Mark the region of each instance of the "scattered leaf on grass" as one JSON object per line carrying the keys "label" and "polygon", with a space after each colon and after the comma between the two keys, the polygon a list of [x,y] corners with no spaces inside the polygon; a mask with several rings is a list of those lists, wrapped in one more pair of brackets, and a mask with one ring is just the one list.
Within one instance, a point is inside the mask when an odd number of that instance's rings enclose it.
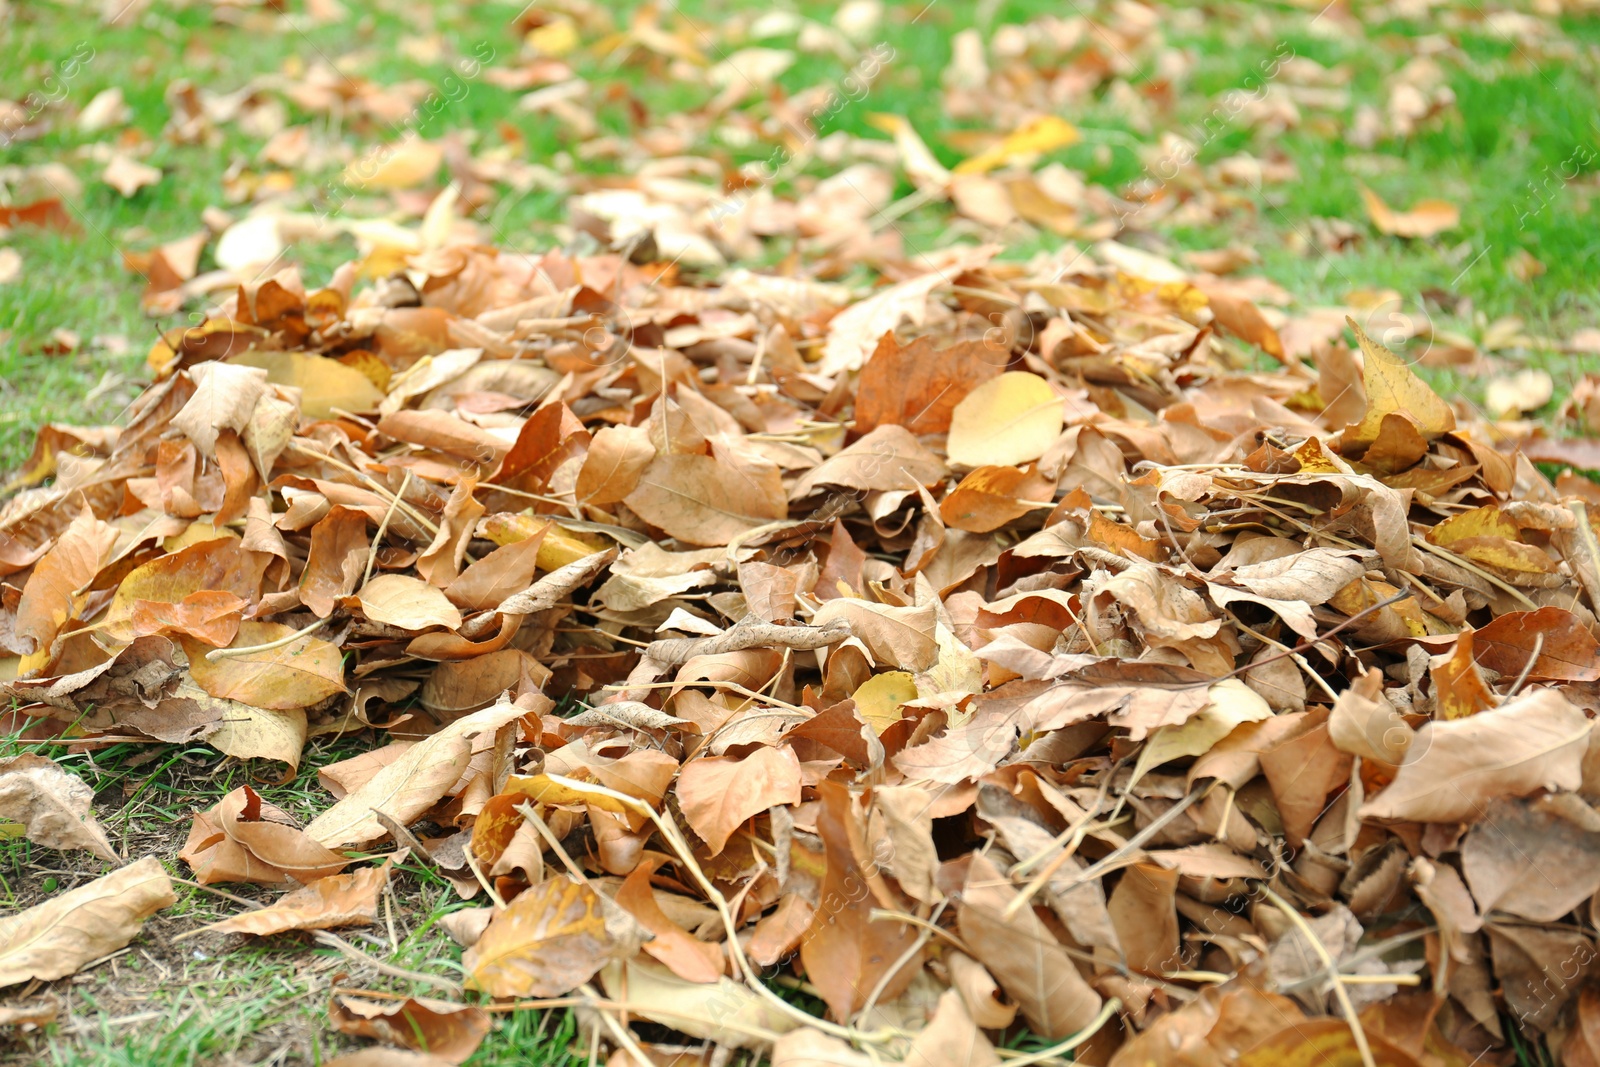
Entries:
{"label": "scattered leaf on grass", "polygon": [[0,986],[8,986],[33,979],[47,981],[71,975],[92,961],[124,947],[138,934],[146,918],[177,901],[170,880],[155,857],[147,857],[15,914],[0,919]]}
{"label": "scattered leaf on grass", "polygon": [[379,867],[367,868],[348,874],[330,875],[315,879],[264,908],[210,924],[206,929],[221,933],[235,933],[267,936],[294,930],[322,930],[354,925],[370,925],[378,920],[379,897],[389,879],[389,863]]}
{"label": "scattered leaf on grass", "polygon": [[114,863],[122,862],[92,812],[94,792],[87,784],[52,761],[41,756],[26,754],[0,762],[0,819],[20,825],[23,836],[34,843],[60,850],[81,849]]}

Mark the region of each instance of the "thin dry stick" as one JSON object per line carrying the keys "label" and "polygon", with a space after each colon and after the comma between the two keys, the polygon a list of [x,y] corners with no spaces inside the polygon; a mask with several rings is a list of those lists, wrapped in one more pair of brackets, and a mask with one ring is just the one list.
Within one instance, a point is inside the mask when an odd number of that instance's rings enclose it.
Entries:
{"label": "thin dry stick", "polygon": [[400,501],[404,497],[414,473],[408,467],[404,474],[398,493],[386,511],[373,539],[368,555],[362,581],[362,587],[370,580],[375,563],[377,553]]}
{"label": "thin dry stick", "polygon": [[1118,816],[1100,823],[1087,824],[1081,823],[1075,828],[1069,828],[1071,835],[1064,843],[1060,851],[1020,890],[1018,895],[1007,907],[1003,915],[1008,919],[1024,906],[1060,869],[1076,852],[1084,837],[1096,830],[1107,829],[1131,816]]}
{"label": "thin dry stick", "polygon": [[1544,632],[1536,633],[1534,647],[1522,669],[1503,699],[1502,703],[1509,702],[1525,683],[1541,652],[1545,637]]}
{"label": "thin dry stick", "polygon": [[[1207,793],[1214,782],[1203,785],[1199,783],[1192,785],[1186,795],[1131,838],[1122,846],[1077,874],[1061,891],[1064,892],[1093,880],[1114,869],[1126,857],[1139,850],[1145,843]],[[1025,905],[1040,882],[1036,880],[1010,903],[1001,915],[1008,920]]]}
{"label": "thin dry stick", "polygon": [[[504,1013],[526,1010],[543,1010],[582,1006],[619,1012],[629,1012],[642,1015],[658,1015],[702,1023],[706,1022],[704,1014],[678,1011],[659,1005],[639,1005],[632,1002],[601,997],[570,996],[555,998],[515,1001],[507,1003],[480,1005],[483,1012]],[[779,1032],[733,1019],[721,1019],[715,1024],[720,1028],[748,1035],[769,1042],[774,1042],[784,1035]],[[396,995],[390,995],[389,999],[405,999]]]}
{"label": "thin dry stick", "polygon": [[1285,652],[1306,675],[1332,699],[1336,700],[1338,695],[1321,675],[1315,671],[1301,653],[1294,652],[1285,645],[1261,633],[1244,623],[1230,606],[1227,610],[1234,615],[1235,625],[1264,643]]}
{"label": "thin dry stick", "polygon": [[738,928],[725,897],[704,873],[686,840],[674,822],[665,818],[646,802],[616,790],[556,774],[549,774],[551,781],[579,792],[588,792],[608,797],[644,815],[654,823],[715,908],[726,932],[728,947],[748,987],[782,1013],[799,1022],[841,1039],[872,1044],[883,1044],[899,1036],[891,1030],[867,1032],[823,1020],[809,1014],[773,993],[761,980],[745,953],[738,937]]}
{"label": "thin dry stick", "polygon": [[1322,961],[1327,976],[1351,1031],[1364,1067],[1377,1067],[1366,1035],[1341,977],[1337,963],[1303,916],[1264,882],[1261,887],[1262,894],[1292,921]]}
{"label": "thin dry stick", "polygon": [[349,464],[335,458],[330,454],[295,441],[290,441],[290,447],[303,454],[311,455],[323,460],[336,468],[351,474],[360,479],[381,496],[396,502],[398,508],[412,520],[435,536],[439,533],[439,526],[398,497],[370,475]]}
{"label": "thin dry stick", "polygon": [[1217,828],[1213,833],[1214,840],[1225,841],[1227,826],[1235,805],[1236,791],[1231,785],[1224,783],[1223,787],[1226,792],[1226,799],[1223,810],[1219,818]]}
{"label": "thin dry stick", "polygon": [[213,661],[274,650],[291,644],[310,635],[328,623],[331,619],[318,619],[307,626],[273,641],[251,646],[231,647],[214,649],[206,653],[205,658],[209,661]]}
{"label": "thin dry stick", "polygon": [[[976,953],[958,936],[950,931],[936,925],[935,921],[920,918],[912,914],[891,909],[873,908],[869,911],[869,921],[892,920],[922,929],[931,935],[938,935],[964,954],[976,957]],[[898,964],[886,973],[893,975],[898,968]],[[945,902],[941,902],[942,908]]]}
{"label": "thin dry stick", "polygon": [[1440,546],[1435,545],[1421,538],[1413,537],[1412,542],[1414,546],[1440,557],[1483,579],[1517,599],[1529,610],[1536,610],[1539,606],[1519,589],[1460,556]]}
{"label": "thin dry stick", "polygon": [[605,1009],[598,1006],[605,999],[591,983],[585,983],[581,988],[586,995],[601,1021],[620,1045],[624,1047],[640,1067],[656,1067],[639,1046],[631,1033]]}
{"label": "thin dry stick", "polygon": [[445,990],[454,996],[460,996],[464,990],[461,985],[439,977],[405,969],[379,960],[334,934],[326,930],[314,932],[316,940],[337,950],[346,956],[390,976],[436,987]]}
{"label": "thin dry stick", "polygon": [[825,626],[787,626],[756,621],[741,622],[717,636],[698,638],[671,638],[654,641],[647,646],[646,656],[668,666],[679,665],[696,656],[739,651],[760,647],[779,646],[789,649],[811,650],[847,640],[852,635],[849,626],[840,619]]}
{"label": "thin dry stick", "polygon": [[801,714],[809,718],[813,713],[809,710],[750,689],[737,683],[707,679],[686,682],[618,683],[600,687],[605,691],[621,691],[708,687],[727,689],[750,699],[764,701]]}
{"label": "thin dry stick", "polygon": [[535,828],[550,846],[571,875],[581,883],[587,883],[589,877],[575,862],[548,825],[538,813],[531,802],[524,802],[515,807]]}
{"label": "thin dry stick", "polygon": [[[861,1023],[867,1018],[891,980],[920,953],[933,933],[946,933],[937,926],[937,922],[948,904],[948,899],[940,901],[926,921],[912,916],[904,917],[913,920],[910,924],[918,928],[918,936],[879,978],[856,1016],[856,1022]],[[902,913],[889,913],[877,908],[869,911],[869,922],[876,921],[880,918],[900,918]]]}
{"label": "thin dry stick", "polygon": [[1248,671],[1289,656],[1307,651],[1323,641],[1353,625],[1366,616],[1405,599],[1410,599],[1412,594],[1403,591],[1384,600],[1371,605],[1339,623],[1316,639],[1305,641],[1290,649],[1216,677],[1178,688],[1190,688],[1202,685],[1208,686],[1220,681],[1240,676]]}
{"label": "thin dry stick", "polygon": [[472,853],[472,846],[470,842],[463,851],[464,859],[469,869],[496,907],[504,909],[506,905],[505,901],[486,878],[479,868]]}
{"label": "thin dry stick", "polygon": [[1056,849],[1064,847],[1080,833],[1098,813],[1104,803],[1113,779],[1124,761],[1119,760],[1102,779],[1095,801],[1085,812],[1084,816],[1069,826],[1048,845],[1043,847],[1035,853],[1013,866],[1012,873],[1019,875],[1024,874],[1038,863],[1053,855]]}
{"label": "thin dry stick", "polygon": [[1054,1046],[1008,1060],[1011,1067],[1026,1067],[1030,1065],[1058,1059],[1062,1054],[1070,1052],[1085,1043],[1103,1028],[1122,1005],[1118,998],[1113,997],[1107,1000],[1098,1014],[1085,1028],[1066,1040]]}

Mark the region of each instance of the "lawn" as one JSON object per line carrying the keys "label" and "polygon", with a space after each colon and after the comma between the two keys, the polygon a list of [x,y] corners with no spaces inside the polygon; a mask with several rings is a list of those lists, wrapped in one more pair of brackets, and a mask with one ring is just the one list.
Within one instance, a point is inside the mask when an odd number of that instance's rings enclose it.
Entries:
{"label": "lawn", "polygon": [[[150,379],[144,356],[165,332],[192,324],[226,291],[144,300],[151,269],[124,258],[202,232],[209,235],[192,276],[217,269],[217,232],[265,207],[319,222],[272,265],[298,264],[314,288],[341,262],[373,254],[349,220],[417,221],[447,179],[445,169],[403,189],[350,188],[347,170],[363,151],[413,133],[475,163],[465,211],[492,243],[517,252],[594,242],[570,208],[572,197],[633,182],[643,142],[666,174],[708,175],[737,192],[740,171],[786,143],[798,154],[772,181],[780,197],[807,198],[846,161],[876,158],[893,172],[895,208],[873,219],[905,257],[960,241],[998,240],[1018,262],[1111,238],[1173,262],[1231,261],[1282,321],[1323,305],[1367,309],[1367,330],[1392,344],[1450,399],[1480,405],[1487,381],[1527,367],[1549,373],[1554,396],[1531,414],[1550,420],[1583,374],[1600,372],[1600,108],[1600,21],[1575,4],[1090,3],[1008,0],[822,4],[711,2],[643,4],[358,3],[0,3],[7,58],[0,96],[0,209],[58,197],[71,224],[0,230],[0,485],[23,468],[42,424],[111,424]],[[174,942],[174,932],[233,912],[226,898],[188,886],[134,949],[75,980],[73,1017],[101,1020],[0,1044],[5,1062],[70,1064],[313,1063],[354,1043],[327,1033],[325,993],[343,970],[373,980],[370,967],[291,938],[238,951],[220,936]],[[294,780],[277,786],[206,746],[121,746],[82,754],[13,739],[5,753],[45,750],[92,783],[102,819],[131,854],[176,854],[192,812],[248,781],[289,812],[308,817],[328,804],[315,770],[358,749],[359,741],[315,741]],[[1081,135],[1035,162],[1079,200],[1061,225],[984,224],[920,189],[882,116],[901,116],[944,168],[957,166],[1023,120],[980,96],[953,110],[942,93],[975,43],[989,65],[1039,89],[1034,114],[1055,114]],[[356,944],[401,969],[458,978],[460,952],[435,921],[459,904],[450,885],[414,861],[395,884],[391,921]],[[100,873],[96,862],[14,841],[0,851],[0,907],[17,908]],[[570,1015],[517,1013],[503,1020],[470,1064],[563,1064],[574,1024]],[[1457,223],[1420,237],[1380,232],[1363,202],[1364,187],[1398,212],[1434,199],[1460,210]],[[839,104],[796,147],[788,100],[833,89]],[[739,249],[738,264],[784,271],[805,251],[783,237]],[[161,172],[128,196],[100,177],[120,154]],[[864,288],[885,263],[833,263],[834,279]],[[1053,100],[1040,73],[1074,88]],[[426,993],[388,975],[385,989]],[[578,83],[573,103],[548,90]]]}

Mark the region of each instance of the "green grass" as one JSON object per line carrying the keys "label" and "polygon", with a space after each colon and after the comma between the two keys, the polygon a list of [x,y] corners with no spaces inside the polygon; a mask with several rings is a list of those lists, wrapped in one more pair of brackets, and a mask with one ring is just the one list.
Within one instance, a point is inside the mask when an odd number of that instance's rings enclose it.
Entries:
{"label": "green grass", "polygon": [[[1194,166],[1205,169],[1239,153],[1293,163],[1295,180],[1236,189],[1215,219],[1137,227],[1123,239],[1164,255],[1241,244],[1257,250],[1258,272],[1308,304],[1344,302],[1353,290],[1396,290],[1411,315],[1426,311],[1437,328],[1480,340],[1494,321],[1517,316],[1535,342],[1494,353],[1505,365],[1547,368],[1562,393],[1600,361],[1565,355],[1542,343],[1600,323],[1600,137],[1592,89],[1600,72],[1600,19],[1545,20],[1543,42],[1509,41],[1476,18],[1447,31],[1443,19],[1475,9],[1467,0],[1433,9],[1438,21],[1317,25],[1315,6],[1237,3],[1168,4],[1158,29],[1186,72],[1169,105],[1151,104],[1148,125],[1104,87],[1059,109],[1085,140],[1050,157],[1119,196],[1148,181],[1166,131],[1203,141]],[[263,9],[152,5],[119,28],[100,25],[92,10],[56,0],[8,5],[0,23],[10,59],[0,74],[0,98],[23,99],[85,41],[96,53],[68,83],[42,137],[0,147],[6,193],[19,203],[51,190],[16,186],[21,168],[62,163],[82,186],[64,190],[78,228],[70,234],[19,228],[0,239],[23,258],[22,278],[0,286],[0,472],[18,466],[41,422],[100,423],[114,419],[144,381],[143,356],[160,331],[189,322],[198,305],[157,320],[140,311],[142,280],[124,267],[121,254],[196,232],[208,206],[243,215],[253,204],[229,201],[230,182],[275,171],[257,156],[263,142],[224,122],[210,144],[178,144],[165,139],[168,83],[180,78],[222,94],[272,75],[291,80],[318,61],[378,85],[444,82],[452,59],[487,41],[505,69],[526,58],[511,25],[520,4],[347,3],[348,20],[291,30]],[[177,943],[177,954],[130,955],[67,987],[75,1015],[100,1024],[0,1043],[0,1059],[74,1065],[257,1062],[289,1043],[286,1062],[309,1063],[350,1042],[328,1035],[324,1012],[328,980],[349,962],[294,936],[216,950],[215,938]],[[294,781],[274,787],[206,747],[117,747],[91,755],[51,751],[94,786],[109,833],[129,853],[174,857],[192,814],[246,780],[301,819],[329,804],[314,771],[360,743],[314,744]],[[882,26],[861,47],[886,41],[896,53],[862,100],[850,102],[820,130],[883,140],[868,120],[873,113],[904,114],[946,166],[964,158],[961,136],[994,131],[981,119],[951,117],[939,89],[954,33],[976,26],[987,40],[1003,26],[1111,12],[1113,4],[1029,0],[971,3],[888,3]],[[582,161],[572,129],[550,117],[518,110],[519,95],[478,77],[464,97],[415,127],[429,139],[456,135],[482,151],[519,137],[525,158],[563,173],[616,174],[615,160]],[[633,137],[637,107],[651,120],[703,107],[716,93],[699,78],[675,78],[665,61],[598,59],[585,49],[566,58],[594,85],[599,136]],[[1300,122],[1281,132],[1257,130],[1241,119],[1205,124],[1231,90],[1256,91],[1262,64],[1284,49],[1321,65],[1350,97],[1339,107],[1300,106]],[[396,879],[398,946],[367,947],[404,967],[449,975],[460,955],[434,922],[458,903],[448,885],[413,861]],[[156,145],[147,160],[167,172],[162,181],[127,200],[100,182],[94,148],[114,135],[79,133],[72,118],[98,91],[122,87],[138,134]],[[826,23],[838,5],[704,0],[658,6],[712,64],[746,46],[795,48],[793,33],[760,40],[741,35],[756,14],[789,9]],[[1409,135],[1358,147],[1341,133],[1358,107],[1386,111],[1396,72],[1426,52],[1456,103]],[[0,844],[0,907],[12,910],[101,871],[96,862],[13,841]],[[480,217],[500,244],[526,252],[555,246],[566,213],[562,194],[503,190]],[[569,1016],[505,1016],[472,1064],[557,1064],[569,1056]],[[1462,225],[1438,239],[1411,241],[1377,235],[1365,222],[1358,182],[1400,209],[1425,196],[1459,204]],[[975,231],[933,204],[895,221],[911,253]],[[801,53],[778,81],[785,93],[842,83],[855,56]],[[297,174],[280,201],[287,210],[318,212],[341,202],[337,165]],[[184,886],[177,906],[151,924],[163,937],[234,912],[238,906]],[[769,156],[771,144],[742,142],[719,123],[688,149],[729,169]],[[287,120],[355,147],[393,139],[385,124],[356,121],[338,127],[285,101]],[[291,249],[312,285],[357,251],[351,240]],[[1021,228],[1005,235],[1013,259],[1056,250],[1060,239]],[[1133,94],[1157,90],[1165,70],[1143,51],[1126,76]],[[1482,380],[1432,369],[1433,380],[1447,395],[1477,398]],[[1343,250],[1319,247],[1320,219],[1349,222],[1356,238]],[[828,172],[816,163],[778,180],[780,192],[804,192]],[[1110,45],[1091,31],[1073,53],[1042,59],[1058,69]],[[64,356],[41,351],[58,328],[78,332],[84,345]],[[419,62],[405,45],[436,34],[442,47],[438,62]],[[1509,271],[1521,251],[1538,259],[1546,271],[1526,283]],[[1187,172],[1165,191],[1187,199],[1197,188]],[[609,5],[623,27],[637,4]],[[741,105],[756,118],[769,114],[761,98]],[[790,250],[777,240],[764,258],[775,262]],[[1285,75],[1270,90],[1293,91]],[[1436,47],[1448,35],[1461,50]]]}

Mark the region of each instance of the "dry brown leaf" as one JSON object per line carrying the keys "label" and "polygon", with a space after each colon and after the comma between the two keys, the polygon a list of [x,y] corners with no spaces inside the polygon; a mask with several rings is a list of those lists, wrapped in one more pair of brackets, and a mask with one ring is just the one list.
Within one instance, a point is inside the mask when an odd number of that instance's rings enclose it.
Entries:
{"label": "dry brown leaf", "polygon": [[1366,210],[1374,225],[1381,233],[1410,238],[1426,238],[1456,227],[1460,220],[1460,211],[1456,206],[1442,200],[1426,199],[1415,202],[1409,210],[1395,211],[1366,186],[1360,185],[1360,190]]}
{"label": "dry brown leaf", "polygon": [[1600,644],[1573,612],[1557,607],[1546,607],[1532,611],[1503,613],[1472,634],[1473,655],[1478,664],[1509,678],[1525,677],[1530,680],[1584,682],[1600,680]]}
{"label": "dry brown leaf", "polygon": [[127,945],[139,932],[145,920],[159,910],[177,902],[170,880],[155,857],[147,857],[32,907],[0,919],[0,987],[31,980],[51,980],[71,975],[87,964]]}
{"label": "dry brown leaf", "polygon": [[905,989],[922,969],[920,954],[910,951],[917,944],[914,929],[896,919],[874,921],[869,914],[875,906],[899,910],[876,868],[862,864],[866,851],[850,791],[836,782],[824,782],[817,787],[820,808],[816,819],[827,861],[821,888],[821,902],[801,942],[800,957],[809,978],[818,989],[836,1022],[851,1019],[881,982],[883,999],[888,1002]]}
{"label": "dry brown leaf", "polygon": [[688,544],[722,545],[757,527],[787,516],[787,503],[778,469],[774,465],[755,469],[730,467],[707,455],[658,455],[640,475],[638,485],[624,500],[643,520]]}
{"label": "dry brown leaf", "polygon": [[627,498],[636,489],[640,479],[657,455],[647,431],[640,427],[610,426],[601,429],[592,437],[575,485],[575,493],[578,499],[590,505],[603,506],[617,503]]}
{"label": "dry brown leaf", "polygon": [[954,407],[977,386],[1000,374],[1009,358],[1009,347],[997,351],[993,341],[965,341],[941,349],[933,336],[920,337],[903,347],[892,333],[883,336],[861,373],[855,401],[855,431],[867,435],[880,425],[897,424],[914,434],[948,432]]}
{"label": "dry brown leaf", "polygon": [[1062,1038],[1084,1028],[1101,1008],[1101,998],[1081,977],[1074,962],[1031,909],[1023,909],[1008,918],[1003,915],[1016,895],[993,862],[980,853],[974,855],[969,866],[966,890],[957,909],[957,927],[966,943],[1019,1007],[1032,1030],[1043,1037]]}
{"label": "dry brown leaf", "polygon": [[1537,801],[1499,800],[1491,804],[1486,815],[1472,826],[1461,844],[1462,871],[1483,916],[1497,910],[1540,922],[1555,922],[1591,897],[1600,885],[1600,816],[1576,797],[1556,796]]}
{"label": "dry brown leaf", "polygon": [[664,861],[661,857],[645,858],[623,882],[613,899],[654,936],[644,947],[644,951],[665,965],[679,977],[688,981],[704,983],[718,981],[724,971],[725,959],[722,946],[698,940],[676,923],[662,908],[651,888],[650,878]]}
{"label": "dry brown leaf", "polygon": [[173,426],[183,432],[206,457],[214,456],[218,437],[225,428],[242,434],[249,424],[257,403],[268,391],[267,375],[261,369],[218,362],[198,364],[189,372],[196,382],[195,391],[183,408],[171,420]]}
{"label": "dry brown leaf", "polygon": [[630,953],[625,941],[612,930],[601,899],[591,888],[560,875],[522,892],[504,911],[495,915],[473,946],[462,956],[469,986],[499,997],[545,997],[563,995],[592,978],[608,961]]}
{"label": "dry brown leaf", "polygon": [[822,486],[840,486],[861,490],[910,490],[936,484],[945,474],[944,464],[931,452],[920,444],[908,429],[898,425],[885,424],[877,427],[865,436],[805,474],[796,484],[791,495],[795,500],[803,500]]}
{"label": "dry brown leaf", "polygon": [[141,190],[160,181],[163,175],[161,170],[133,159],[125,153],[119,151],[113,155],[101,174],[101,180],[114,189],[125,198],[131,198]]}
{"label": "dry brown leaf", "polygon": [[490,1016],[479,1007],[420,997],[410,997],[397,1001],[375,1001],[349,995],[337,995],[330,1000],[329,1019],[340,1032],[368,1038],[420,1052],[440,1062],[454,1064],[465,1062],[477,1049],[493,1025]]}
{"label": "dry brown leaf", "polygon": [[852,634],[861,640],[881,664],[915,672],[927,671],[937,662],[939,653],[936,637],[936,612],[932,605],[898,607],[845,597],[829,600],[813,617],[813,624],[821,628],[842,621],[848,625]]}
{"label": "dry brown leaf", "polygon": [[349,874],[330,875],[312,880],[302,888],[293,891],[266,907],[210,924],[205,928],[217,932],[267,936],[293,930],[320,930],[356,925],[370,925],[378,920],[378,897],[388,882],[390,865],[386,862],[383,866],[363,869]]}
{"label": "dry brown leaf", "polygon": [[676,790],[683,813],[690,826],[706,843],[712,855],[720,853],[731,835],[746,820],[774,806],[799,804],[801,797],[801,767],[792,750],[786,747],[758,749],[746,757],[706,757],[688,761],[679,773]]}
{"label": "dry brown leaf", "polygon": [[475,747],[490,748],[496,734],[524,714],[521,708],[506,703],[470,714],[418,742],[309,824],[305,835],[330,847],[367,845],[389,833],[372,812],[379,811],[403,826],[412,823],[456,786],[471,761]]}
{"label": "dry brown leaf", "polygon": [[420,631],[439,625],[453,630],[459,628],[462,622],[460,611],[451,602],[444,591],[410,576],[398,574],[376,575],[361,588],[358,597],[363,611],[369,619],[404,630]]}
{"label": "dry brown leaf", "polygon": [[1525,796],[1540,789],[1575,791],[1582,783],[1581,764],[1592,723],[1556,690],[1541,690],[1522,694],[1513,701],[1462,720],[1428,722],[1419,729],[1393,781],[1359,810],[1362,818],[1407,819],[1422,822],[1472,821],[1482,817],[1494,799]]}
{"label": "dry brown leaf", "polygon": [[46,652],[64,624],[82,611],[86,603],[83,591],[108,561],[117,539],[116,529],[98,519],[88,507],[78,512],[50,549],[39,559],[14,609],[12,628],[17,637],[33,643],[30,651]]}
{"label": "dry brown leaf", "polygon": [[20,826],[22,835],[34,843],[60,850],[81,849],[114,863],[122,862],[92,812],[94,792],[87,784],[52,761],[39,755],[25,754],[0,762],[0,819]]}
{"label": "dry brown leaf", "polygon": [[245,785],[230,792],[209,811],[196,813],[188,837],[178,857],[190,865],[201,884],[235,881],[282,885],[292,879],[306,883],[338,873],[353,860],[322,846],[295,827],[287,814],[262,800],[254,790]]}

